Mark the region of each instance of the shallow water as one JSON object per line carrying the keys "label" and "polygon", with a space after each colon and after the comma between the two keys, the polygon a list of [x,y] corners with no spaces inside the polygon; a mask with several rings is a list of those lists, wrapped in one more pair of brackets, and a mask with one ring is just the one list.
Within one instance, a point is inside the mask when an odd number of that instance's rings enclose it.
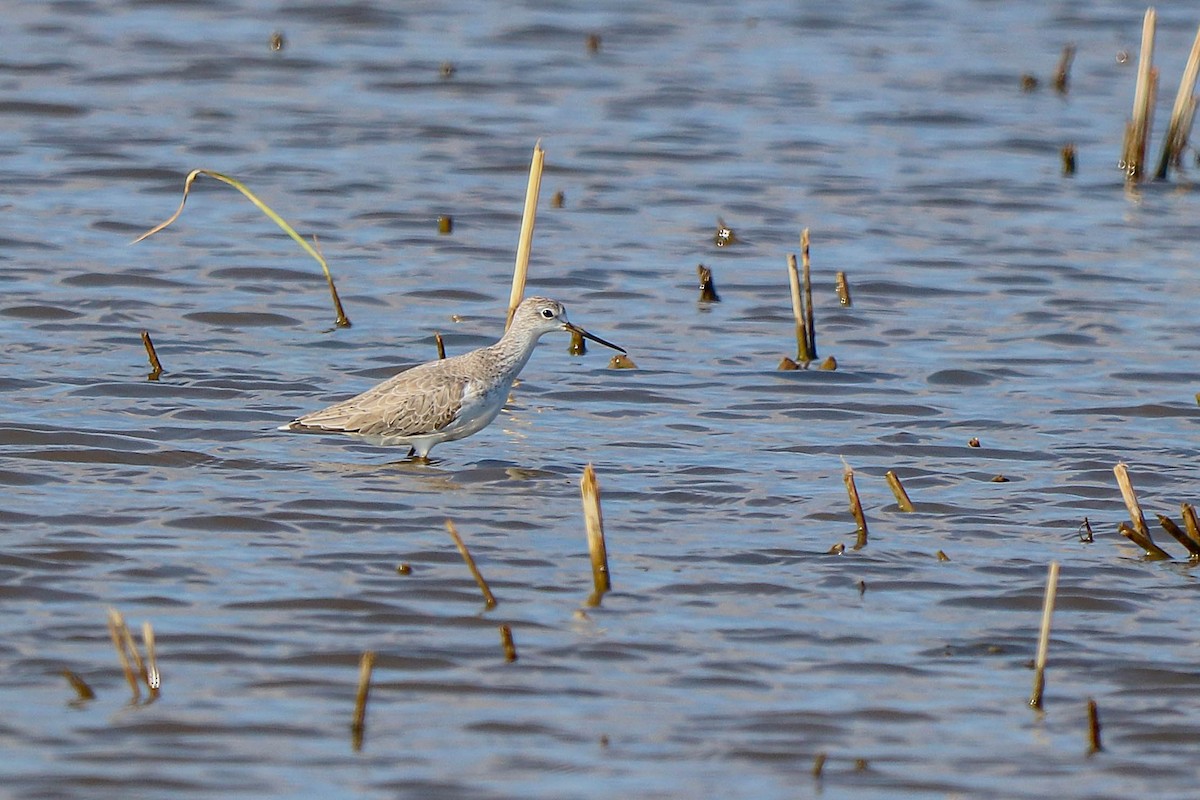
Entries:
{"label": "shallow water", "polygon": [[[1196,782],[1200,625],[1189,611],[1198,585],[1177,544],[1159,535],[1176,561],[1148,562],[1114,530],[1126,514],[1111,469],[1125,460],[1147,511],[1173,514],[1196,497],[1195,259],[1200,208],[1190,175],[1128,191],[1114,165],[1130,104],[1142,5],[903,2],[867,9],[835,4],[559,4],[501,9],[464,4],[214,2],[28,3],[12,8],[0,72],[2,418],[0,422],[0,666],[0,784],[8,797],[259,796],[540,797],[1189,797]],[[547,153],[529,291],[562,298],[575,322],[628,348],[638,370],[609,370],[604,349],[567,357],[564,336],[544,339],[502,418],[476,437],[438,447],[429,467],[347,439],[287,436],[274,427],[434,355],[435,330],[454,353],[492,341],[501,327],[532,145],[540,137]],[[128,241],[175,210],[185,173],[201,166],[238,176],[324,249],[354,327],[337,330],[317,266],[230,188],[201,180],[178,223],[135,248]],[[784,260],[811,228],[819,354],[836,356],[837,372],[775,370],[795,348]],[[164,689],[153,704],[132,704],[104,625],[108,606],[155,627]],[[588,609],[590,582],[577,479],[589,461],[600,477],[614,591]],[[1159,8],[1160,133],[1197,23],[1195,9]],[[1025,707],[1049,561],[1063,564],[1042,715]],[[349,724],[361,652],[378,652],[362,751],[352,751]],[[866,549],[827,554],[856,538],[841,475],[852,465],[871,530]],[[500,602],[489,612],[443,526],[453,518]],[[1078,45],[1068,96],[1048,88],[1061,47]],[[1086,699],[1098,703],[1105,751],[1087,756]],[[695,265],[712,266],[721,303],[698,304]],[[140,330],[150,330],[167,372],[149,382]],[[918,509],[900,513],[883,478],[898,472]],[[99,696],[76,704],[61,669],[79,673]],[[1062,177],[1058,150],[1069,141],[1079,148],[1079,174]],[[520,660],[505,664],[497,628],[510,624]],[[854,305],[837,305],[834,271],[848,273]],[[735,228],[740,244],[715,247],[717,218]],[[1020,92],[1023,72],[1039,75],[1039,91]],[[1086,516],[1097,532],[1094,544],[1076,534]]]}

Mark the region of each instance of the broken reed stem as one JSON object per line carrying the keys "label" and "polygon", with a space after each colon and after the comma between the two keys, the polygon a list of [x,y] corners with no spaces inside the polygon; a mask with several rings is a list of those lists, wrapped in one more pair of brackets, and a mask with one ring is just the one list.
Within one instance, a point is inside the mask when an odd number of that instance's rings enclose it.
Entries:
{"label": "broken reed stem", "polygon": [[515,662],[518,658],[510,626],[506,624],[499,626],[502,648],[504,652],[506,662]]}
{"label": "broken reed stem", "polygon": [[607,557],[600,500],[600,490],[593,465],[589,463],[585,468],[580,483],[584,517],[594,585],[594,592],[587,603],[592,606],[599,605],[602,595],[611,589],[611,581]]}
{"label": "broken reed stem", "polygon": [[161,684],[161,677],[157,665],[155,636],[150,622],[146,621],[142,627],[142,642],[146,652],[144,674],[147,686],[150,691],[152,697],[158,696]]}
{"label": "broken reed stem", "polygon": [[857,537],[854,549],[858,551],[867,545],[868,536],[867,525],[858,493],[856,488],[853,469],[843,460],[844,467],[843,472],[844,482],[848,493],[850,510],[857,524]]}
{"label": "broken reed stem", "polygon": [[355,704],[351,726],[352,736],[352,746],[355,751],[361,750],[365,729],[365,714],[374,662],[376,657],[375,652],[367,650],[362,654],[359,665],[360,669]]}
{"label": "broken reed stem", "polygon": [[1159,514],[1157,516],[1162,528],[1178,542],[1188,550],[1190,558],[1194,560],[1200,559],[1200,544],[1195,542],[1169,517],[1165,515]]}
{"label": "broken reed stem", "polygon": [[186,178],[181,202],[175,213],[166,220],[133,240],[130,244],[135,244],[168,227],[182,214],[193,182],[199,175],[205,175],[234,187],[305,250],[312,257],[321,265],[333,299],[335,311],[335,324],[339,327],[349,327],[351,323],[344,313],[329,266],[321,254],[301,236],[279,215],[262,201],[241,182],[229,176],[211,170],[197,169],[189,173]]}
{"label": "broken reed stem", "polygon": [[474,560],[451,520],[447,519],[445,525],[456,546],[484,596],[486,608],[491,609],[496,606],[497,602],[488,585],[476,565]]}
{"label": "broken reed stem", "polygon": [[152,370],[148,377],[151,381],[158,380],[163,372],[163,369],[148,331],[142,330],[140,335],[148,356],[149,362]]}
{"label": "broken reed stem", "polygon": [[847,277],[845,271],[839,271],[835,273],[835,287],[839,300],[840,305],[846,307],[850,307],[852,303]]}
{"label": "broken reed stem", "polygon": [[1099,720],[1097,701],[1088,697],[1087,704],[1088,732],[1089,755],[1099,752],[1103,749],[1102,747],[1100,734],[1101,728]]}
{"label": "broken reed stem", "polygon": [[95,693],[83,678],[72,671],[64,668],[60,672],[68,681],[76,692],[78,701],[85,701],[95,699]]}
{"label": "broken reed stem", "polygon": [[1075,45],[1071,44],[1067,44],[1063,49],[1055,74],[1054,83],[1055,90],[1060,94],[1067,94],[1069,86],[1069,72],[1075,55],[1076,49]]}
{"label": "broken reed stem", "polygon": [[801,250],[802,280],[805,303],[805,332],[807,349],[812,359],[816,359],[818,355],[815,340],[815,322],[813,308],[812,289],[810,269],[809,244],[809,229],[805,228],[801,235]]}
{"label": "broken reed stem", "polygon": [[1117,482],[1135,530],[1150,540],[1150,533],[1145,518],[1128,474],[1127,464],[1120,462],[1113,469]]}
{"label": "broken reed stem", "polygon": [[1043,697],[1045,682],[1045,669],[1048,655],[1051,621],[1055,603],[1059,573],[1059,563],[1053,560],[1049,566],[1037,651],[1035,662],[1035,675],[1033,689],[1029,702],[1030,707],[1040,711],[1043,706]]}
{"label": "broken reed stem", "polygon": [[699,302],[704,303],[709,303],[720,302],[720,298],[714,286],[711,268],[707,267],[702,264],[698,264],[697,269],[700,293]]}
{"label": "broken reed stem", "polygon": [[1181,503],[1181,515],[1184,521],[1185,532],[1189,539],[1200,546],[1200,521],[1198,521],[1196,512],[1193,506],[1187,503]]}
{"label": "broken reed stem", "polygon": [[446,357],[444,342],[441,334],[435,331],[434,338],[439,360],[444,360]]}
{"label": "broken reed stem", "polygon": [[128,630],[120,613],[111,607],[108,611],[108,627],[111,639],[116,650],[126,679],[130,686],[133,697],[133,702],[137,702],[140,698],[140,691],[138,677],[131,664],[130,654],[127,650],[126,638]]}
{"label": "broken reed stem", "polygon": [[539,139],[535,144],[531,164],[516,258],[506,325],[507,330],[517,307],[523,298],[529,261],[545,154]]}
{"label": "broken reed stem", "polygon": [[915,509],[899,478],[894,471],[889,470],[885,474],[886,479],[894,495],[901,510],[907,512],[913,512]]}
{"label": "broken reed stem", "polygon": [[1127,180],[1134,182],[1140,180],[1143,174],[1147,139],[1150,127],[1157,72],[1152,66],[1156,21],[1156,11],[1152,7],[1147,9],[1144,18],[1132,116],[1127,126],[1122,158]]}
{"label": "broken reed stem", "polygon": [[1118,527],[1119,532],[1144,550],[1145,557],[1151,560],[1171,560],[1171,555],[1157,545],[1148,534],[1144,534],[1136,530],[1126,522],[1121,522]]}
{"label": "broken reed stem", "polygon": [[790,253],[787,257],[791,301],[795,320],[795,332],[797,344],[797,361],[802,365],[806,365],[812,361],[813,357],[808,350],[807,327],[805,320],[799,273],[796,256]]}
{"label": "broken reed stem", "polygon": [[1194,93],[1198,75],[1200,75],[1200,29],[1198,31],[1178,89],[1169,123],[1168,130],[1163,142],[1162,149],[1155,178],[1161,180],[1166,178],[1169,166],[1178,166],[1189,135],[1196,108]]}

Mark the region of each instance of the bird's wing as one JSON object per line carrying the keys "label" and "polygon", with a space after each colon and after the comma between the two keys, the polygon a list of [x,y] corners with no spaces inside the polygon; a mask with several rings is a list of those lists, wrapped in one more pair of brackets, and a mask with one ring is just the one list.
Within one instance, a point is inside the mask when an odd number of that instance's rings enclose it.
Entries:
{"label": "bird's wing", "polygon": [[382,436],[399,437],[427,434],[443,429],[457,418],[461,410],[467,379],[441,371],[428,371],[415,368],[400,374],[357,396],[299,418],[290,427],[300,430],[308,429]]}

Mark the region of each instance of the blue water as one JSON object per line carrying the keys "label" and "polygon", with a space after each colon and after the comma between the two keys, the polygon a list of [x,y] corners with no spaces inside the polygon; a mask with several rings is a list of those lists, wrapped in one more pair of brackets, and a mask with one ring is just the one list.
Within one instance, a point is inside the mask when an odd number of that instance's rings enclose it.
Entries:
{"label": "blue water", "polygon": [[[296,4],[225,2],[11,3],[0,67],[0,332],[6,412],[0,419],[0,785],[9,797],[974,797],[1190,797],[1197,779],[1197,585],[1181,545],[1155,534],[1175,560],[1152,563],[1115,531],[1126,514],[1111,468],[1126,461],[1150,521],[1196,499],[1195,251],[1199,235],[1194,153],[1168,182],[1127,187],[1115,166],[1130,106],[1143,7],[1130,3],[653,4]],[[564,300],[575,322],[628,348],[638,370],[609,370],[603,348],[568,357],[565,337],[546,337],[499,420],[473,438],[439,446],[427,467],[349,439],[288,436],[276,426],[435,356],[434,332],[456,353],[493,341],[502,328],[531,152],[539,139],[547,154],[528,290]],[[134,247],[127,243],[176,209],[186,173],[200,167],[236,176],[322,247],[354,326],[337,330],[319,267],[234,190],[202,177],[175,225]],[[777,371],[796,352],[785,264],[810,228],[818,349],[838,370]],[[133,704],[104,625],[109,606],[156,631],[162,695]],[[1200,15],[1183,6],[1160,9],[1155,60],[1161,71],[1153,159]],[[585,463],[599,473],[614,590],[594,608],[578,486]],[[1027,708],[1047,564],[1062,564],[1043,714]],[[378,653],[361,750],[349,732],[361,652]],[[444,529],[453,518],[500,603],[489,611]],[[859,551],[841,473],[853,467],[871,535]],[[1078,47],[1066,96],[1052,90],[1052,71],[1065,44]],[[721,303],[698,303],[696,264],[712,267]],[[1098,704],[1104,750],[1088,756],[1086,699]],[[901,476],[918,511],[900,512],[883,478],[889,469]],[[151,333],[167,372],[151,383],[139,332]],[[60,670],[78,673],[98,696],[80,703]],[[498,625],[511,625],[519,659],[505,663]],[[847,272],[854,304],[838,305],[834,272]],[[1060,148],[1077,146],[1078,174],[1061,175]],[[741,243],[713,244],[719,218]]]}

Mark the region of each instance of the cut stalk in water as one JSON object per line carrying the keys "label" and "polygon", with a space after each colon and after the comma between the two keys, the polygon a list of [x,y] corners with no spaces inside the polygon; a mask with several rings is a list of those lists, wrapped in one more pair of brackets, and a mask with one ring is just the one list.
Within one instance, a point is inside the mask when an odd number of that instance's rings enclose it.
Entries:
{"label": "cut stalk in water", "polygon": [[1098,712],[1098,707],[1095,699],[1089,698],[1087,702],[1088,734],[1088,754],[1091,755],[1101,751],[1102,747],[1100,734],[1101,729]]}
{"label": "cut stalk in water", "polygon": [[374,651],[365,651],[360,658],[360,669],[355,704],[351,726],[352,738],[352,747],[355,752],[361,750],[365,731],[365,716],[374,662],[376,657]]}
{"label": "cut stalk in water", "polygon": [[157,355],[156,350],[148,332],[144,329],[141,333],[141,337],[148,356],[149,362],[152,369],[148,376],[148,379],[156,382],[164,371]]}
{"label": "cut stalk in water", "polygon": [[506,324],[506,331],[511,323],[513,314],[523,298],[532,242],[545,155],[539,140],[535,143],[531,164],[528,183],[510,296],[510,302]]}
{"label": "cut stalk in water", "polygon": [[899,507],[902,511],[911,512],[915,510],[913,505],[899,478],[894,471],[889,470],[885,474],[886,479],[897,501]]}
{"label": "cut stalk in water", "polygon": [[719,302],[720,298],[714,286],[712,270],[704,265],[699,263],[697,270],[699,282],[700,294],[699,302],[704,303],[710,303]]}
{"label": "cut stalk in water", "polygon": [[1120,462],[1113,469],[1115,476],[1134,529],[1149,540],[1150,534],[1145,518],[1128,474],[1127,464]]}
{"label": "cut stalk in water", "polygon": [[68,669],[63,668],[61,673],[68,681],[77,694],[76,701],[87,701],[95,699],[95,693],[87,682],[80,676]]}
{"label": "cut stalk in water", "polygon": [[841,305],[845,307],[850,307],[852,303],[847,277],[845,271],[839,271],[835,273],[835,288]]}
{"label": "cut stalk in water", "polygon": [[1128,181],[1135,182],[1140,180],[1144,172],[1146,145],[1151,123],[1151,114],[1156,91],[1157,71],[1152,67],[1156,21],[1156,11],[1152,7],[1147,9],[1144,18],[1132,116],[1127,126],[1122,156],[1122,164]]}
{"label": "cut stalk in water", "polygon": [[813,360],[808,348],[807,327],[802,296],[801,284],[797,260],[794,254],[789,254],[787,260],[791,300],[795,321],[795,333],[797,344],[797,362],[802,366],[806,366]]}
{"label": "cut stalk in water", "polygon": [[1190,504],[1186,503],[1181,503],[1181,515],[1184,521],[1185,532],[1189,539],[1200,546],[1200,522],[1197,518],[1197,514],[1194,507]]}
{"label": "cut stalk in water", "polygon": [[1047,661],[1052,616],[1055,604],[1059,569],[1059,562],[1050,562],[1043,606],[1040,631],[1035,662],[1035,675],[1033,689],[1029,702],[1029,706],[1037,710],[1042,710],[1045,681],[1045,669]]}
{"label": "cut stalk in water", "polygon": [[858,550],[862,549],[867,545],[868,537],[867,524],[855,483],[854,472],[847,462],[843,461],[844,466],[843,473],[844,482],[848,493],[850,510],[857,524],[857,538],[853,549]]}
{"label": "cut stalk in water", "polygon": [[296,232],[294,228],[239,181],[231,177],[211,170],[197,169],[187,175],[180,205],[176,212],[166,220],[133,240],[134,244],[143,240],[168,227],[182,214],[192,184],[198,176],[205,175],[234,187],[305,250],[312,257],[321,265],[329,287],[335,311],[335,324],[340,327],[350,327],[350,322],[346,316],[336,289],[330,269],[326,261],[318,251]]}
{"label": "cut stalk in water", "polygon": [[504,652],[506,661],[511,663],[516,661],[518,657],[510,626],[506,624],[499,626],[502,648]]}
{"label": "cut stalk in water", "polygon": [[1195,542],[1169,517],[1165,515],[1157,514],[1161,526],[1165,531],[1188,550],[1189,556],[1192,560],[1200,559],[1200,544]]}
{"label": "cut stalk in water", "polygon": [[1158,546],[1148,535],[1136,530],[1126,522],[1121,522],[1118,527],[1119,532],[1144,550],[1145,557],[1151,560],[1171,560],[1171,555]]}
{"label": "cut stalk in water", "polygon": [[611,581],[606,549],[600,500],[600,491],[594,468],[590,463],[586,466],[581,479],[581,496],[593,578],[594,590],[587,603],[592,606],[599,605],[603,594],[611,590]]}
{"label": "cut stalk in water", "polygon": [[140,692],[138,674],[131,663],[131,656],[127,648],[127,636],[128,630],[120,613],[111,607],[108,611],[108,627],[111,639],[122,667],[123,672],[131,690],[133,703],[140,699]]}
{"label": "cut stalk in water", "polygon": [[156,653],[156,645],[154,633],[149,621],[143,623],[142,630],[142,642],[146,652],[144,676],[152,699],[159,694],[161,683],[161,675],[158,669]]}
{"label": "cut stalk in water", "polygon": [[478,585],[483,595],[487,610],[496,607],[497,602],[488,585],[477,567],[475,562],[452,521],[448,519],[445,524],[448,531],[471,573]]}
{"label": "cut stalk in water", "polygon": [[805,228],[802,232],[801,239],[801,252],[802,280],[805,304],[805,330],[807,350],[811,359],[816,359],[818,355],[815,339],[815,322],[813,306],[809,248],[809,229]]}
{"label": "cut stalk in water", "polygon": [[445,347],[443,338],[441,334],[436,331],[434,335],[436,348],[439,360],[444,360],[446,357]]}
{"label": "cut stalk in water", "polygon": [[1069,74],[1076,50],[1076,46],[1071,44],[1064,46],[1055,74],[1054,83],[1055,90],[1060,94],[1064,95],[1068,93],[1069,85]]}
{"label": "cut stalk in water", "polygon": [[1075,144],[1068,143],[1062,147],[1060,154],[1062,166],[1062,174],[1065,176],[1073,176],[1077,170],[1077,154]]}
{"label": "cut stalk in water", "polygon": [[1198,31],[1178,89],[1155,176],[1159,180],[1166,178],[1169,166],[1178,167],[1181,162],[1182,154],[1186,147],[1196,109],[1195,87],[1200,70],[1200,29]]}

